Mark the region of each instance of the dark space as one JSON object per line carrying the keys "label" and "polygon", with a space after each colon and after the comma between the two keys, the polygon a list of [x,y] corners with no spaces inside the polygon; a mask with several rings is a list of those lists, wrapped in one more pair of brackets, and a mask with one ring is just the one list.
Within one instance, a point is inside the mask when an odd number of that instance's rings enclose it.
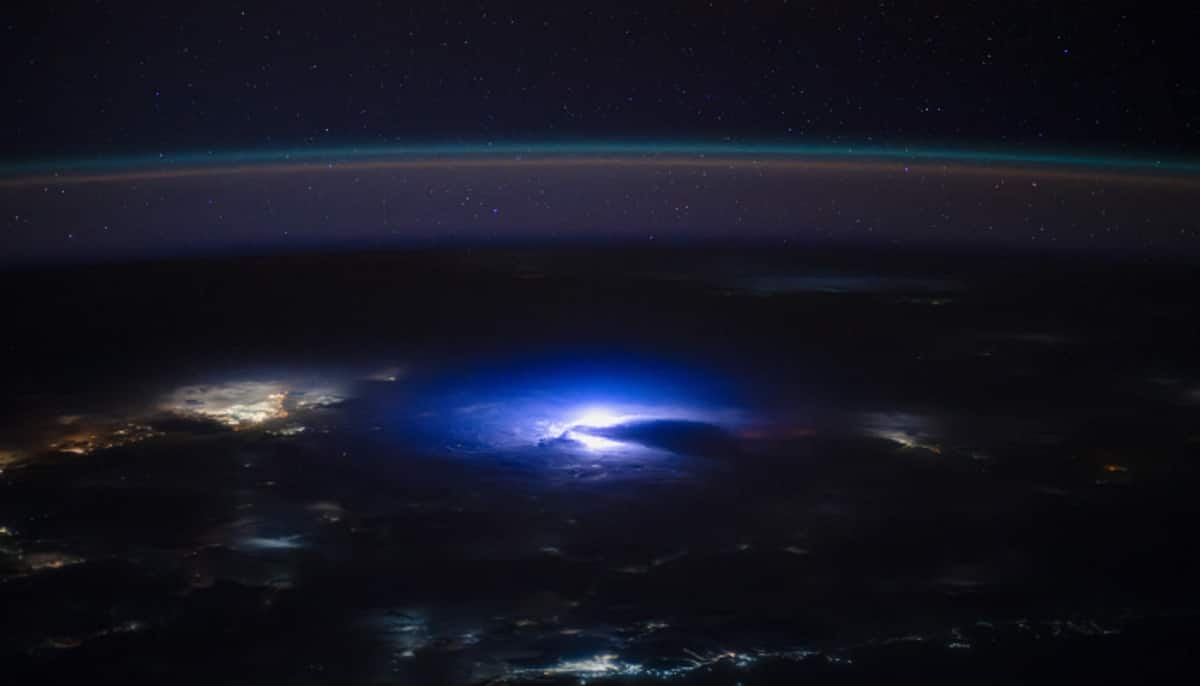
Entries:
{"label": "dark space", "polygon": [[1193,66],[1195,7],[1138,2],[802,2],[776,1],[690,2],[685,0],[653,3],[397,3],[221,2],[202,5],[92,2],[30,3],[7,9],[0,50],[7,66],[5,149],[20,158],[338,145],[439,140],[670,138],[864,141],[906,145],[952,142],[967,147],[1061,148],[1185,155],[1200,151],[1200,92]]}

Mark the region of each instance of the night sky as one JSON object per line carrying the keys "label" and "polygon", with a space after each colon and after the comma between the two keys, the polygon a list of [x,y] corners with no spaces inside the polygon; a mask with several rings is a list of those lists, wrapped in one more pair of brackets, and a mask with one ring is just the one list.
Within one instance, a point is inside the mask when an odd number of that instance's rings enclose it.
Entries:
{"label": "night sky", "polygon": [[[1174,176],[1193,178],[1200,149],[1200,95],[1190,60],[1198,10],[1153,9],[1144,3],[824,3],[766,2],[480,5],[317,3],[167,4],[80,2],[29,6],[5,15],[0,46],[7,67],[2,148],[8,262],[174,253],[198,249],[292,244],[298,234],[314,245],[428,243],[465,236],[540,238],[610,221],[604,237],[739,233],[803,243],[827,234],[856,236],[865,223],[892,242],[925,243],[1000,233],[1002,244],[1055,243],[1117,252],[1154,246],[1192,253],[1196,234],[1186,188],[1147,201],[1143,191],[1105,176],[1114,155],[1137,166],[1176,165]],[[629,163],[670,145],[693,145],[681,157],[715,156],[710,146],[776,146],[820,157],[863,157],[862,150],[954,150],[976,166],[994,164],[987,154],[1013,157],[976,186],[1036,187],[1049,155],[1107,178],[1048,188],[1053,198],[1021,197],[995,217],[978,213],[990,203],[955,172],[925,159],[891,157],[890,176],[820,177],[822,207],[782,212],[795,193],[744,196],[745,174],[722,181],[615,179]],[[589,178],[545,201],[560,174],[513,166],[503,175],[387,171],[282,182],[263,169],[254,182],[214,191],[230,178],[211,169],[204,180],[184,184],[111,177],[99,192],[55,182],[84,162],[94,174],[119,174],[133,162],[175,170],[200,163],[232,167],[249,156],[254,163],[297,161],[328,169],[420,146],[464,146],[449,157],[487,156],[489,145],[528,146],[507,158],[539,157],[555,144],[583,145],[584,151],[567,157],[618,157],[603,179]],[[296,218],[287,217],[289,199],[338,196],[369,177],[390,189],[354,206],[319,201]],[[925,184],[913,211],[936,217],[888,221],[894,204],[913,195],[888,181],[919,163]],[[727,208],[692,227],[685,210],[703,195],[723,198]],[[426,197],[454,196],[456,203],[415,201],[401,187],[418,187]],[[845,219],[846,207],[880,195],[884,200]],[[1096,246],[1096,235],[1134,232],[1134,238]],[[741,165],[762,161],[760,151],[728,153]]]}
{"label": "night sky", "polygon": [[2,147],[8,157],[190,150],[468,139],[634,137],[770,138],[791,141],[961,142],[988,147],[1072,146],[1178,154],[1200,151],[1200,97],[1191,58],[1198,9],[1153,9],[1158,3],[963,2],[802,3],[772,2],[560,3],[479,4],[475,3],[36,3],[4,18],[5,118]]}

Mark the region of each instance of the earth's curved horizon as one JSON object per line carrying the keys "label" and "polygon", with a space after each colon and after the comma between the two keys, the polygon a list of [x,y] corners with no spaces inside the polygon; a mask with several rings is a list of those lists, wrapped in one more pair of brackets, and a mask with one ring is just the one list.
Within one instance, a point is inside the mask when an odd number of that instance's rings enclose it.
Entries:
{"label": "earth's curved horizon", "polygon": [[[7,166],[0,176],[0,200],[10,211],[5,221],[11,247],[0,260],[9,264],[350,248],[405,248],[529,241],[619,243],[727,241],[806,246],[840,245],[862,248],[909,245],[972,251],[992,249],[1160,257],[1196,256],[1200,239],[1192,219],[1200,202],[1200,164],[1183,160],[929,148],[612,142],[397,146],[234,152],[154,157],[55,161]],[[1153,222],[1144,213],[1152,205]]]}

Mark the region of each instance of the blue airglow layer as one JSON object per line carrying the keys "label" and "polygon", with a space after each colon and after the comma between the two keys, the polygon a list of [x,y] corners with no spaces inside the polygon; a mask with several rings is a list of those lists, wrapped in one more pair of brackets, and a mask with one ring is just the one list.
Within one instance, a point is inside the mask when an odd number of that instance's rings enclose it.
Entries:
{"label": "blue airglow layer", "polygon": [[17,177],[38,174],[184,168],[188,167],[318,163],[330,165],[388,159],[510,159],[516,162],[527,158],[572,157],[650,158],[658,156],[710,158],[885,160],[989,165],[1048,166],[1189,174],[1200,174],[1200,161],[1112,155],[1094,155],[1063,152],[1016,152],[997,150],[909,146],[686,142],[610,142],[457,143],[453,144],[341,146],[310,148],[263,149],[170,153],[153,155],[101,157],[16,162],[0,165],[0,176]]}

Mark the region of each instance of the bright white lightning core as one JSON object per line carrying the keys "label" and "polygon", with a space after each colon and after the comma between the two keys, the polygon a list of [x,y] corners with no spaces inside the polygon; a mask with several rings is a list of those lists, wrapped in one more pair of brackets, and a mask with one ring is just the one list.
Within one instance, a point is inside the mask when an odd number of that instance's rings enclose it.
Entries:
{"label": "bright white lightning core", "polygon": [[638,419],[640,415],[632,414],[623,414],[607,408],[594,406],[581,409],[571,421],[551,425],[551,436],[569,439],[592,451],[607,451],[630,448],[630,444],[594,434],[592,430],[612,427]]}
{"label": "bright white lightning core", "polygon": [[440,423],[448,430],[461,433],[463,450],[522,450],[535,446],[553,449],[553,453],[580,458],[648,458],[671,453],[660,440],[664,433],[688,429],[678,423],[703,424],[724,427],[737,422],[736,410],[714,409],[676,402],[649,402],[620,398],[613,392],[592,394],[568,389],[552,393],[535,388],[528,392],[496,397],[478,393],[455,401],[448,416],[454,420]]}
{"label": "bright white lightning core", "polygon": [[604,428],[617,425],[633,419],[634,415],[622,415],[606,408],[592,407],[584,410],[573,422],[573,426],[580,426],[598,428]]}
{"label": "bright white lightning core", "polygon": [[576,429],[564,431],[563,436],[580,444],[587,449],[595,451],[608,450],[613,450],[627,447],[627,444],[614,440],[586,433],[585,430]]}

